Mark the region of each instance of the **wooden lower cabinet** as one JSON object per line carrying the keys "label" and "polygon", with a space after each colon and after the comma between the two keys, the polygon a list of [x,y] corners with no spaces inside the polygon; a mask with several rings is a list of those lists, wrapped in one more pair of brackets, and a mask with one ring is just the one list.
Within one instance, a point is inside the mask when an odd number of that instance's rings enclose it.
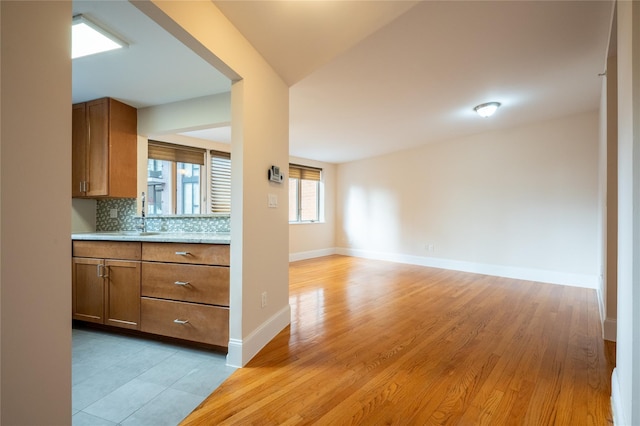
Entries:
{"label": "wooden lower cabinet", "polygon": [[140,325],[141,242],[88,241],[73,241],[72,249],[72,319],[138,330]]}
{"label": "wooden lower cabinet", "polygon": [[73,241],[72,297],[73,319],[119,327],[227,348],[229,337],[229,245],[185,243],[128,242],[102,241]]}
{"label": "wooden lower cabinet", "polygon": [[228,347],[229,329],[229,245],[142,242],[141,331],[223,347]]}
{"label": "wooden lower cabinet", "polygon": [[140,318],[140,280],[141,270],[140,261],[129,261],[110,259],[78,258],[74,256],[72,275],[72,318],[95,323],[139,330]]}
{"label": "wooden lower cabinet", "polygon": [[155,334],[220,346],[227,347],[229,338],[228,330],[229,318],[229,309],[225,307],[143,297],[141,301],[142,321],[142,331]]}

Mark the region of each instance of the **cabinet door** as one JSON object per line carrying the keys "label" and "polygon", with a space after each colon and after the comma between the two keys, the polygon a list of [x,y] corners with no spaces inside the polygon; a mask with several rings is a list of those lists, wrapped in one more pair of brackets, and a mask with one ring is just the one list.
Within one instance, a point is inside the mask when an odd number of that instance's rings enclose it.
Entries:
{"label": "cabinet door", "polygon": [[104,281],[101,275],[104,273],[104,263],[101,259],[79,258],[74,257],[72,261],[72,318],[97,323],[103,323],[104,315],[104,300],[105,296]]}
{"label": "cabinet door", "polygon": [[121,198],[135,198],[137,194],[137,109],[113,99],[109,99],[109,181],[108,186],[109,196]]}
{"label": "cabinet door", "polygon": [[131,261],[111,260],[107,259],[105,262],[105,269],[107,270],[106,285],[105,324],[110,325],[133,329],[139,329],[140,319],[140,289],[141,263],[138,261]]}
{"label": "cabinet door", "polygon": [[86,149],[87,143],[86,108],[86,103],[82,103],[73,105],[72,114],[72,197],[79,197],[84,196],[84,185],[83,183],[86,179],[86,159],[87,153]]}
{"label": "cabinet door", "polygon": [[108,181],[109,161],[109,99],[100,99],[86,103],[86,113],[88,129],[88,138],[86,159],[87,177],[88,187],[85,196],[104,196],[109,195]]}

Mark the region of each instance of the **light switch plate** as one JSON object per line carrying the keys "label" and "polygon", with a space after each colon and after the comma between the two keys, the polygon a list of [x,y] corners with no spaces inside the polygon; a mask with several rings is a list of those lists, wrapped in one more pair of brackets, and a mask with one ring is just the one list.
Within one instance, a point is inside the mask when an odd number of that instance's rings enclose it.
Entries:
{"label": "light switch plate", "polygon": [[118,212],[117,208],[111,208],[109,214],[110,218],[117,218],[118,216]]}
{"label": "light switch plate", "polygon": [[276,194],[268,194],[268,207],[271,208],[277,208],[278,204],[278,198]]}

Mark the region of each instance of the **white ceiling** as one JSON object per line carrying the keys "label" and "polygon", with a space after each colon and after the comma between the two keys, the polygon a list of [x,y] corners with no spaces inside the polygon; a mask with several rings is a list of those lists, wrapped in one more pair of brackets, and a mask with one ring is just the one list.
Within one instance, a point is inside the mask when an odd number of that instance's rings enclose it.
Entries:
{"label": "white ceiling", "polygon": [[[612,1],[276,1],[219,1],[215,3],[290,86],[290,155],[336,163],[345,162],[448,139],[598,109],[601,84],[598,74],[604,71]],[[73,102],[110,96],[141,107],[228,91],[230,82],[161,29],[128,2],[114,1],[75,2],[74,13],[85,13],[115,30],[131,43],[129,50],[73,60]],[[488,101],[500,101],[504,106],[489,120],[474,115],[473,106]],[[228,137],[228,129],[217,129],[214,141]]]}

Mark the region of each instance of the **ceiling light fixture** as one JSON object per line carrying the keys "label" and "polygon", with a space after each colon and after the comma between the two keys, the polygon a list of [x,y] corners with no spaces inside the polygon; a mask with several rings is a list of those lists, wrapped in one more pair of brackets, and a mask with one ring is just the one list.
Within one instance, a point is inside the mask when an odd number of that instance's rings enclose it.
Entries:
{"label": "ceiling light fixture", "polygon": [[83,15],[75,15],[72,21],[72,59],[121,48],[129,46],[125,42]]}
{"label": "ceiling light fixture", "polygon": [[474,109],[475,112],[482,117],[485,118],[489,117],[494,114],[497,109],[501,106],[501,103],[497,102],[487,102],[489,103],[484,103],[477,106]]}

